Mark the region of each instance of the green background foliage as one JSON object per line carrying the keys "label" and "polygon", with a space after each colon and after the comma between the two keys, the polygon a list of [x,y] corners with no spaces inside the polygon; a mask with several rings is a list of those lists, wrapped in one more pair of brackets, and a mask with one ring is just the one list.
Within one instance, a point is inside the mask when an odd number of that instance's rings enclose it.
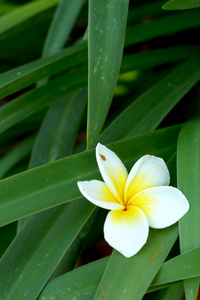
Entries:
{"label": "green background foliage", "polygon": [[[0,185],[0,300],[63,300],[81,299],[136,300],[145,299],[163,300],[179,299],[194,300],[199,299],[200,269],[200,87],[200,57],[199,53],[200,1],[183,0],[157,1],[137,0],[36,0],[9,0],[0,2]],[[162,157],[169,167],[171,178],[170,184],[179,188],[186,196],[190,203],[190,211],[176,224],[163,230],[150,230],[148,241],[138,254],[128,259],[106,245],[102,235],[105,211],[98,209],[81,196],[77,186],[79,180],[101,179],[95,159],[95,147],[98,142],[105,144],[120,157],[129,171],[141,155],[150,154]]]}

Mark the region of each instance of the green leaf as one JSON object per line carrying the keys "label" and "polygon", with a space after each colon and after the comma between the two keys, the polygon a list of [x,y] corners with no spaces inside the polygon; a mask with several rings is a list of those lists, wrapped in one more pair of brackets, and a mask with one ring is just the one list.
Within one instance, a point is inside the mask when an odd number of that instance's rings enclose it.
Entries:
{"label": "green leaf", "polygon": [[35,135],[27,138],[23,141],[21,142],[7,153],[0,159],[0,178],[3,178],[5,174],[21,160],[29,154],[30,154],[35,140]]}
{"label": "green leaf", "polygon": [[134,70],[141,70],[154,67],[157,66],[167,63],[178,62],[199,53],[200,48],[199,44],[194,46],[179,46],[163,48],[147,51],[138,52],[133,54],[124,54],[123,56],[122,63],[120,71],[120,73],[122,73]]}
{"label": "green leaf", "polygon": [[[80,193],[77,187],[77,181],[81,180],[100,179],[100,175],[97,169],[95,158],[94,149],[86,152],[68,157],[14,176],[0,181],[0,225],[5,224],[45,209],[73,200],[80,198]],[[175,126],[175,127],[159,130],[152,133],[142,135],[120,141],[114,144],[108,145],[110,149],[117,153],[129,170],[135,161],[144,154],[149,153],[168,159],[176,150],[177,137],[181,126]],[[12,189],[8,188],[12,185]]]}
{"label": "green leaf", "polygon": [[[108,262],[109,257],[105,257],[105,258],[95,261],[82,267],[80,267],[49,282],[41,294],[38,300],[51,300],[54,296],[56,300],[63,299],[63,294],[66,300],[70,300],[74,298],[79,299],[92,300],[95,294],[96,289],[99,282],[103,273]],[[78,289],[77,287],[78,284]]]}
{"label": "green leaf", "polygon": [[[58,259],[57,265],[48,281],[50,281],[55,278],[56,278],[61,275],[70,271],[73,270],[82,251],[91,228],[93,226],[93,222],[96,216],[98,209],[99,208],[95,208],[93,212],[89,219],[87,221],[85,225],[81,227],[79,233],[75,238],[73,242],[67,250],[61,260],[59,256],[57,257]],[[54,240],[53,243],[57,243],[57,239]],[[76,205],[74,201],[74,208],[76,208]],[[71,226],[73,227],[73,223]]]}
{"label": "green leaf", "polygon": [[39,59],[29,63],[6,72],[0,75],[0,98],[2,98],[13,93],[31,85],[32,84],[43,78],[52,76],[60,72],[76,66],[87,61],[87,49],[86,45],[77,45],[75,46],[69,47],[58,54],[53,55],[50,57]]}
{"label": "green leaf", "polygon": [[0,259],[5,252],[8,247],[14,238],[15,238],[17,229],[17,224],[15,223],[11,223],[13,224],[10,224],[0,228],[1,243],[0,244]]}
{"label": "green leaf", "polygon": [[[178,282],[180,283],[173,284],[166,288],[164,288],[160,290],[153,294],[154,299],[157,300],[169,300],[174,299],[179,300],[183,300],[184,294],[184,289],[183,284],[182,282]],[[155,298],[154,296],[155,294]]]}
{"label": "green leaf", "polygon": [[60,0],[40,0],[36,1],[33,1],[11,11],[4,15],[0,18],[0,34],[1,34],[10,29],[38,14],[56,5],[59,1]]}
{"label": "green leaf", "polygon": [[[179,228],[180,232],[180,240],[181,254],[200,245],[200,236],[198,230],[200,226],[200,204],[199,200],[200,188],[199,181],[200,183],[200,175],[199,171],[200,165],[200,158],[199,154],[200,148],[200,119],[194,119],[184,125],[180,133],[178,144],[177,160],[178,164],[178,186],[187,198],[190,204],[190,209],[188,213],[180,220],[180,224]],[[186,295],[186,299],[195,299],[199,288],[200,278],[188,280],[184,282],[185,289]]]}
{"label": "green leaf", "polygon": [[[31,217],[23,227],[1,260],[0,265],[1,270],[0,279],[1,286],[0,293],[0,298],[10,300],[16,299],[17,300],[27,299],[32,300],[36,299],[54,269],[66,251],[74,241],[75,237],[79,234],[80,230],[84,225],[94,209],[94,205],[83,199],[81,199],[73,203],[70,203],[61,207],[54,208]],[[24,250],[24,245],[26,246]]]}
{"label": "green leaf", "polygon": [[[56,160],[67,156],[72,154],[72,151],[76,136],[80,123],[82,114],[86,104],[86,93],[84,89],[83,91],[77,92],[57,102],[51,106],[45,118],[41,128],[39,132],[33,149],[32,156],[30,161],[29,168],[33,168]],[[19,220],[18,231],[23,225],[27,219],[26,218]]]}
{"label": "green leaf", "polygon": [[130,299],[134,294],[135,299],[142,299],[152,280],[155,276],[176,240],[178,236],[178,232],[177,225],[173,225],[173,226],[163,230],[151,230],[146,244],[136,255],[128,259],[123,256],[118,252],[114,250],[113,254],[112,254],[102,278],[94,298],[95,300],[104,299],[119,299],[123,300]]}
{"label": "green leaf", "polygon": [[[65,295],[65,300],[70,300],[75,296],[79,299],[83,299],[92,300],[97,289],[100,280],[107,266],[110,257],[106,257],[76,269],[53,280],[47,284],[40,296],[39,300],[51,300],[51,297],[55,297],[56,300],[62,299],[63,295]],[[147,291],[148,293],[159,289],[164,288],[172,284],[172,288],[175,282],[191,277],[195,277],[200,275],[200,262],[199,258],[200,252],[200,247],[192,250],[178,256],[164,263],[161,267],[158,273]],[[142,278],[146,278],[143,275]],[[136,275],[134,274],[133,279]],[[191,265],[191,260],[193,262]],[[134,283],[134,280],[131,281]]]}
{"label": "green leaf", "polygon": [[[0,98],[4,97],[31,85],[39,80],[56,74],[62,71],[76,66],[87,61],[87,45],[83,44],[69,47],[57,54],[55,54],[50,57],[39,59],[19,67],[6,72],[0,75]],[[175,62],[186,58],[190,56],[199,51],[199,46],[190,47],[188,46],[177,47],[167,48],[138,53],[131,55],[126,55],[123,57],[121,71],[119,72],[123,73],[135,69],[142,69],[147,68],[169,62]]]}
{"label": "green leaf", "polygon": [[[1,284],[1,288],[0,297],[11,299],[35,299],[56,268],[56,273],[62,271],[61,266],[65,270],[70,268],[75,263],[83,242],[90,226],[91,218],[88,220],[95,208],[90,203],[83,199],[72,203],[63,205],[37,214],[29,218],[25,225],[19,224],[22,228],[10,247],[8,249],[1,261],[2,271],[0,276]],[[80,123],[81,116],[86,103],[86,91],[81,91],[65,99],[59,101],[50,108],[45,119],[38,136],[31,163],[31,167],[35,167],[39,165],[65,156],[71,154],[74,140],[75,140],[77,129]],[[9,282],[9,291],[5,288]],[[6,258],[12,256],[12,261]],[[23,278],[28,278],[25,284]]]}
{"label": "green leaf", "polygon": [[86,106],[87,92],[84,90],[75,93],[57,102],[51,106],[45,119],[42,127],[39,133],[33,150],[32,157],[30,164],[30,168],[48,163],[67,156],[72,154],[75,139],[80,123],[83,112]]}
{"label": "green leaf", "polygon": [[168,1],[168,2],[164,4],[162,8],[168,10],[175,10],[190,9],[200,7],[200,0],[172,0]]}
{"label": "green leaf", "polygon": [[83,66],[83,68],[76,70],[61,76],[49,82],[43,86],[30,91],[22,95],[10,102],[0,108],[0,134],[6,130],[15,124],[32,114],[51,104],[76,91],[82,87],[86,87],[87,83],[87,68]]}
{"label": "green leaf", "polygon": [[[34,216],[29,220],[23,228],[2,260],[1,262],[3,270],[14,270],[9,273],[3,273],[1,279],[2,287],[1,292],[7,299],[15,297],[15,299],[35,299],[35,296],[39,294],[43,286],[67,250],[73,246],[73,256],[80,251],[81,244],[88,230],[88,223],[86,229],[84,225],[94,208],[92,205],[84,201],[71,203],[70,205],[52,209]],[[66,138],[68,131],[71,136],[70,142],[72,143],[75,138],[75,132],[77,127],[80,122],[81,107],[85,106],[86,92],[79,92],[69,99],[57,103],[50,109],[40,134],[38,144],[38,155],[45,157],[50,157],[46,151],[41,153],[39,143],[42,148],[42,141],[53,140],[50,146],[53,151],[52,156],[63,156],[67,153],[70,154],[71,148],[69,145],[67,147],[60,147],[60,143],[63,137]],[[51,131],[57,126],[57,132],[56,139],[58,147],[55,155],[55,141]],[[78,217],[83,219],[84,223],[77,223],[75,232],[74,223]],[[30,279],[25,284],[21,279],[25,277]],[[12,261],[6,259],[6,255],[13,257]],[[9,282],[9,293],[6,289],[7,282]],[[72,265],[72,254],[69,261]],[[31,163],[36,165],[37,161],[35,160]],[[74,210],[79,214],[74,216]],[[72,131],[71,124],[74,127]],[[24,244],[27,244],[24,250]],[[65,118],[68,117],[66,123]],[[81,213],[81,217],[77,216]],[[19,268],[15,266],[19,264]],[[15,272],[15,276],[11,275]],[[17,247],[18,251],[14,248]],[[52,123],[52,117],[54,122]],[[73,218],[69,218],[73,215]],[[76,239],[78,239],[78,245]]]}
{"label": "green leaf", "polygon": [[92,146],[96,140],[102,128],[106,118],[112,99],[118,76],[121,63],[125,34],[128,8],[129,0],[110,0],[108,3],[107,0],[89,0],[89,14],[88,37],[89,64],[88,93],[88,123],[87,127],[88,149]]}
{"label": "green leaf", "polygon": [[182,31],[186,29],[193,28],[200,26],[199,10],[194,11],[189,11],[178,13],[171,14],[154,20],[151,22],[144,24],[140,24],[128,27],[127,29],[125,42],[125,46],[127,46],[145,41],[161,36],[167,35],[167,34],[178,31]]}
{"label": "green leaf", "polygon": [[149,291],[152,291],[164,286],[165,285],[169,285],[169,283],[172,283],[185,279],[196,277],[200,275],[200,263],[199,259],[200,253],[200,247],[193,249],[184,253],[184,254],[179,255],[172,259],[164,263],[157,275],[153,281]]}
{"label": "green leaf", "polygon": [[101,134],[98,140],[104,143],[108,142],[115,141],[121,138],[146,132],[153,131],[170,111],[178,102],[200,79],[200,56],[196,56],[177,67],[165,77],[143,94],[124,110]]}
{"label": "green leaf", "polygon": [[3,0],[0,4],[0,14],[2,15],[9,12],[10,11],[18,7],[18,4],[17,3],[5,2],[7,1],[3,2]]}
{"label": "green leaf", "polygon": [[[61,50],[68,38],[68,36],[72,28],[78,14],[85,0],[79,0],[75,1],[71,0],[65,1],[66,0],[61,0],[54,14],[54,16],[50,26],[49,29],[44,45],[42,55],[42,57],[50,56],[54,54],[59,52]],[[38,82],[37,86],[40,86],[46,83],[47,79],[47,78],[43,80]]]}
{"label": "green leaf", "polygon": [[[115,251],[114,252],[109,259],[105,258],[77,269],[54,280],[47,285],[39,299],[42,300],[50,300],[50,297],[57,297],[54,299],[60,299],[64,294],[66,300],[71,299],[75,296],[79,299],[130,299],[134,295],[135,299],[140,299],[142,298],[138,295],[142,293],[145,286],[150,284],[150,277],[144,275],[148,272],[155,275],[158,269],[158,263],[164,260],[165,257],[170,249],[170,245],[172,245],[178,235],[177,226],[173,226],[173,227],[166,229],[162,232],[158,230],[152,230],[147,243],[144,247],[135,257],[128,259],[124,258],[121,254]],[[104,284],[104,289],[98,290],[96,296],[93,298],[93,297],[105,269],[105,273],[102,281]],[[115,276],[116,282],[113,281],[113,280]],[[136,268],[140,266],[140,270]],[[103,281],[107,279],[107,283]],[[136,274],[133,272],[137,270]],[[137,281],[135,277],[137,275]]]}
{"label": "green leaf", "polygon": [[155,18],[159,16],[164,15],[164,11],[161,8],[164,3],[164,0],[160,0],[158,1],[153,1],[145,2],[145,5],[142,3],[131,6],[130,7],[128,15],[128,23],[132,24],[135,23],[140,22],[147,18],[148,18],[150,12],[154,19]]}
{"label": "green leaf", "polygon": [[43,50],[43,56],[49,56],[58,52],[64,45],[72,28],[74,23],[81,8],[85,0],[67,0],[69,1],[64,0],[60,0],[60,2],[58,5],[51,24],[49,28],[49,30],[45,43]]}

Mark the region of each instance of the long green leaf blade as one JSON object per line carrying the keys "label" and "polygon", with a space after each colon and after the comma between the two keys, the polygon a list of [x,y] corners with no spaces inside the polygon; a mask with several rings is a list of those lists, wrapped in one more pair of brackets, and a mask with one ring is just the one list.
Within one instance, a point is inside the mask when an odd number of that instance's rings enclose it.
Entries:
{"label": "long green leaf blade", "polygon": [[21,142],[7,153],[0,159],[0,179],[3,178],[5,174],[21,160],[29,154],[30,154],[35,140],[35,135],[27,138]]}
{"label": "long green leaf blade", "polygon": [[85,90],[79,91],[57,102],[51,106],[41,128],[39,133],[33,150],[32,157],[30,163],[30,168],[38,166],[54,161],[72,154],[74,144],[77,131],[79,127],[82,115],[86,105],[87,94]]}
{"label": "long green leaf blade", "polygon": [[[0,99],[15,92],[27,87],[41,79],[54,75],[64,70],[74,67],[87,61],[87,46],[85,43],[82,45],[73,46],[61,51],[60,53],[52,55],[51,57],[43,58],[34,61],[1,74],[0,77]],[[124,55],[120,72],[123,73],[135,69],[143,69],[159,65],[165,63],[176,62],[189,57],[199,51],[199,45],[195,46],[185,46],[160,49],[129,55]]]}
{"label": "long green leaf blade", "polygon": [[[8,223],[25,216],[66,202],[80,198],[80,193],[77,187],[77,181],[81,180],[100,179],[100,175],[98,171],[95,159],[94,149],[86,152],[68,157],[14,176],[0,181],[0,225]],[[140,157],[148,152],[167,159],[176,151],[177,136],[180,129],[179,125],[168,129],[159,130],[153,133],[138,136],[134,138],[126,139],[109,146],[115,152],[119,155],[128,169],[130,169],[135,161]],[[32,205],[25,205],[30,202]],[[12,185],[12,189],[8,188]]]}
{"label": "long green leaf blade", "polygon": [[75,21],[78,14],[85,0],[67,0],[69,1],[64,0],[60,0],[60,2],[57,8],[52,21],[45,43],[43,50],[43,56],[49,56],[53,54],[58,52],[64,45],[65,41],[66,41]]}
{"label": "long green leaf blade", "polygon": [[[48,283],[47,285],[41,294],[38,300],[49,300],[53,297],[58,300],[62,298],[65,294],[65,300],[70,300],[74,297],[79,300],[79,299],[92,300],[95,294],[96,289],[99,282],[103,273],[108,262],[108,257],[107,257],[100,260],[93,262],[61,276]],[[77,284],[78,283],[79,287],[77,290]]]}
{"label": "long green leaf blade", "polygon": [[6,130],[15,124],[29,116],[34,113],[50,105],[68,95],[76,91],[80,88],[83,88],[87,86],[87,67],[82,68],[74,71],[61,76],[49,82],[43,86],[30,91],[22,95],[10,102],[0,108],[0,134]]}
{"label": "long green leaf blade", "polygon": [[59,1],[60,0],[40,0],[38,1],[33,1],[13,10],[0,18],[0,34],[1,34],[10,29],[16,26],[26,20],[50,8],[56,5]]}
{"label": "long green leaf blade", "polygon": [[188,11],[174,14],[160,18],[157,19],[149,23],[145,24],[140,24],[130,27],[127,28],[125,43],[125,46],[127,46],[152,39],[157,37],[166,35],[173,32],[179,31],[183,31],[183,30],[192,28],[199,27],[200,25],[199,11],[197,10],[195,11]]}
{"label": "long green leaf blade", "polygon": [[[87,220],[95,208],[84,200],[80,200],[67,205],[63,205],[43,212],[30,217],[28,221],[23,219],[20,223],[20,228],[26,222],[1,261],[2,268],[5,272],[1,272],[2,292],[8,300],[14,297],[17,299],[34,299],[40,292],[42,288],[55,269],[62,261],[68,251],[72,252],[70,256],[64,260],[64,269],[69,268],[75,263],[84,239],[88,231],[89,225]],[[40,130],[30,165],[32,168],[37,166],[66,156],[71,154],[73,145],[84,107],[86,103],[86,91],[80,91],[71,96],[56,103],[49,110]],[[6,290],[5,286],[9,281],[9,291]],[[23,279],[24,277],[29,279],[25,284]],[[12,260],[7,260],[7,256],[12,256]],[[77,216],[80,222],[76,222]],[[10,272],[5,271],[10,270]]]}
{"label": "long green leaf blade", "polygon": [[200,0],[172,0],[168,1],[168,2],[164,4],[162,8],[168,10],[176,10],[189,9],[196,8],[200,7]]}
{"label": "long green leaf blade", "polygon": [[79,45],[75,46],[69,47],[58,54],[53,55],[50,57],[39,59],[29,63],[6,72],[0,75],[0,98],[2,98],[13,93],[31,85],[41,79],[51,76],[68,69],[74,67],[87,61],[87,49],[86,45]]}
{"label": "long green leaf blade", "polygon": [[[39,294],[55,267],[63,256],[65,252],[70,246],[93,211],[94,210],[94,206],[84,199],[80,199],[80,200],[61,207],[54,208],[49,211],[43,212],[34,216],[29,219],[5,254],[2,258],[0,264],[1,271],[0,274],[0,281],[1,285],[0,294],[1,299],[14,300],[12,299],[20,300],[25,299],[34,300]],[[26,243],[26,251],[23,251],[24,245]],[[56,239],[56,243],[51,242]],[[31,235],[31,239],[27,242]]]}
{"label": "long green leaf blade", "polygon": [[166,63],[170,63],[177,62],[190,58],[195,55],[199,53],[200,48],[199,44],[194,46],[178,46],[163,48],[147,51],[139,52],[132,54],[124,54],[123,56],[122,63],[120,71],[120,73],[122,73],[134,70],[141,70],[161,65]]}
{"label": "long green leaf blade", "polygon": [[[97,289],[100,280],[104,272],[109,261],[110,257],[106,257],[96,261],[74,270],[55,279],[47,284],[40,297],[39,300],[51,300],[51,297],[55,296],[57,300],[62,299],[63,293],[66,300],[71,300],[75,295],[79,299],[84,299],[84,296],[87,295],[87,300],[92,300]],[[199,258],[200,252],[200,247],[192,250],[178,256],[164,263],[147,291],[148,293],[168,286],[174,283],[190,277],[196,277],[200,275],[200,262]],[[191,261],[194,257],[193,263],[191,265]],[[79,288],[77,290],[77,283],[79,284]]]}
{"label": "long green leaf blade", "polygon": [[[183,253],[200,245],[200,236],[198,230],[200,226],[200,204],[199,200],[200,188],[199,184],[200,178],[199,167],[200,169],[200,158],[199,154],[200,148],[200,119],[195,119],[185,124],[182,129],[180,133],[180,137],[178,143],[178,151],[177,155],[178,161],[178,185],[185,195],[190,203],[190,209],[188,213],[180,221],[180,242],[181,252]],[[200,281],[200,277],[193,279],[184,281],[186,295],[186,299],[196,299],[199,288]]]}
{"label": "long green leaf blade", "polygon": [[104,143],[118,140],[119,139],[125,137],[155,130],[155,129],[163,119],[178,102],[200,79],[200,56],[196,56],[182,64],[176,68],[143,94],[124,110],[101,134],[98,140]]}
{"label": "long green leaf blade", "polygon": [[199,258],[200,254],[200,246],[189,251],[187,251],[183,254],[179,255],[172,259],[164,263],[160,270],[153,281],[151,287],[150,286],[150,291],[155,290],[161,286],[165,285],[166,284],[172,283],[185,279],[193,278],[194,277],[198,277],[200,274],[200,262]]}
{"label": "long green leaf blade", "polygon": [[88,107],[88,125],[87,129],[88,145],[89,149],[94,144],[102,128],[111,103],[120,68],[124,43],[128,7],[129,1],[127,0],[110,0],[108,3],[107,0],[89,0],[89,17],[88,44],[89,58]]}

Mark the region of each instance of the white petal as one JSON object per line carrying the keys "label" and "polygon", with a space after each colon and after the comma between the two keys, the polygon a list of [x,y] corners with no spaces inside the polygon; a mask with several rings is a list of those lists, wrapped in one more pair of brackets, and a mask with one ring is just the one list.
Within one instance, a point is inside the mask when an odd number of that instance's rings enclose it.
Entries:
{"label": "white petal", "polygon": [[124,195],[124,191],[125,185],[127,178],[127,171],[125,167],[119,158],[115,153],[99,143],[98,144],[96,148],[96,157],[99,169],[104,180],[106,184],[115,197],[117,197],[120,202],[123,203]]}
{"label": "white petal", "polygon": [[139,207],[145,214],[149,222],[149,226],[155,228],[164,228],[170,226],[175,223],[183,216],[184,216],[189,209],[189,203],[188,201],[181,191],[173,187],[170,186],[166,187],[160,187],[150,188],[141,192],[131,199],[130,204]]}
{"label": "white petal", "polygon": [[105,183],[97,180],[93,180],[91,181],[86,181],[78,182],[78,187],[83,196],[91,202],[99,207],[111,210],[117,210],[122,208],[123,206],[117,202],[116,198],[113,195],[108,188]]}
{"label": "white petal", "polygon": [[125,189],[125,203],[126,203],[135,195],[141,191],[148,188],[156,186],[164,186],[169,185],[169,182],[170,178],[168,169],[163,159],[161,158],[150,155],[146,155],[142,157],[134,164],[128,176]]}
{"label": "white petal", "polygon": [[126,211],[120,210],[116,211],[112,211],[108,213],[104,226],[104,236],[106,241],[115,249],[127,257],[130,257],[136,254],[143,246],[146,242],[148,237],[149,228],[148,221],[145,215],[141,210],[136,207],[130,207]]}

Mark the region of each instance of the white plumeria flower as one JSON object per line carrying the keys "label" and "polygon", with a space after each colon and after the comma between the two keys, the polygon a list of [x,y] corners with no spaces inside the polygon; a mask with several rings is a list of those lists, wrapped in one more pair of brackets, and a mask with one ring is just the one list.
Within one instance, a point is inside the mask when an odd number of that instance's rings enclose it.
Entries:
{"label": "white plumeria flower", "polygon": [[140,158],[133,166],[129,174],[121,161],[115,153],[99,143],[96,148],[96,157],[99,169],[104,181],[104,182],[96,180],[78,182],[78,186],[80,191],[84,197],[94,204],[105,209],[111,210],[108,214],[104,226],[104,236],[106,241],[114,248],[120,252],[126,257],[130,257],[136,254],[143,246],[147,241],[149,230],[149,226],[153,228],[165,228],[177,222],[189,209],[189,204],[186,198],[181,191],[176,188],[169,186],[169,172],[163,159],[150,155],[146,155]]}

